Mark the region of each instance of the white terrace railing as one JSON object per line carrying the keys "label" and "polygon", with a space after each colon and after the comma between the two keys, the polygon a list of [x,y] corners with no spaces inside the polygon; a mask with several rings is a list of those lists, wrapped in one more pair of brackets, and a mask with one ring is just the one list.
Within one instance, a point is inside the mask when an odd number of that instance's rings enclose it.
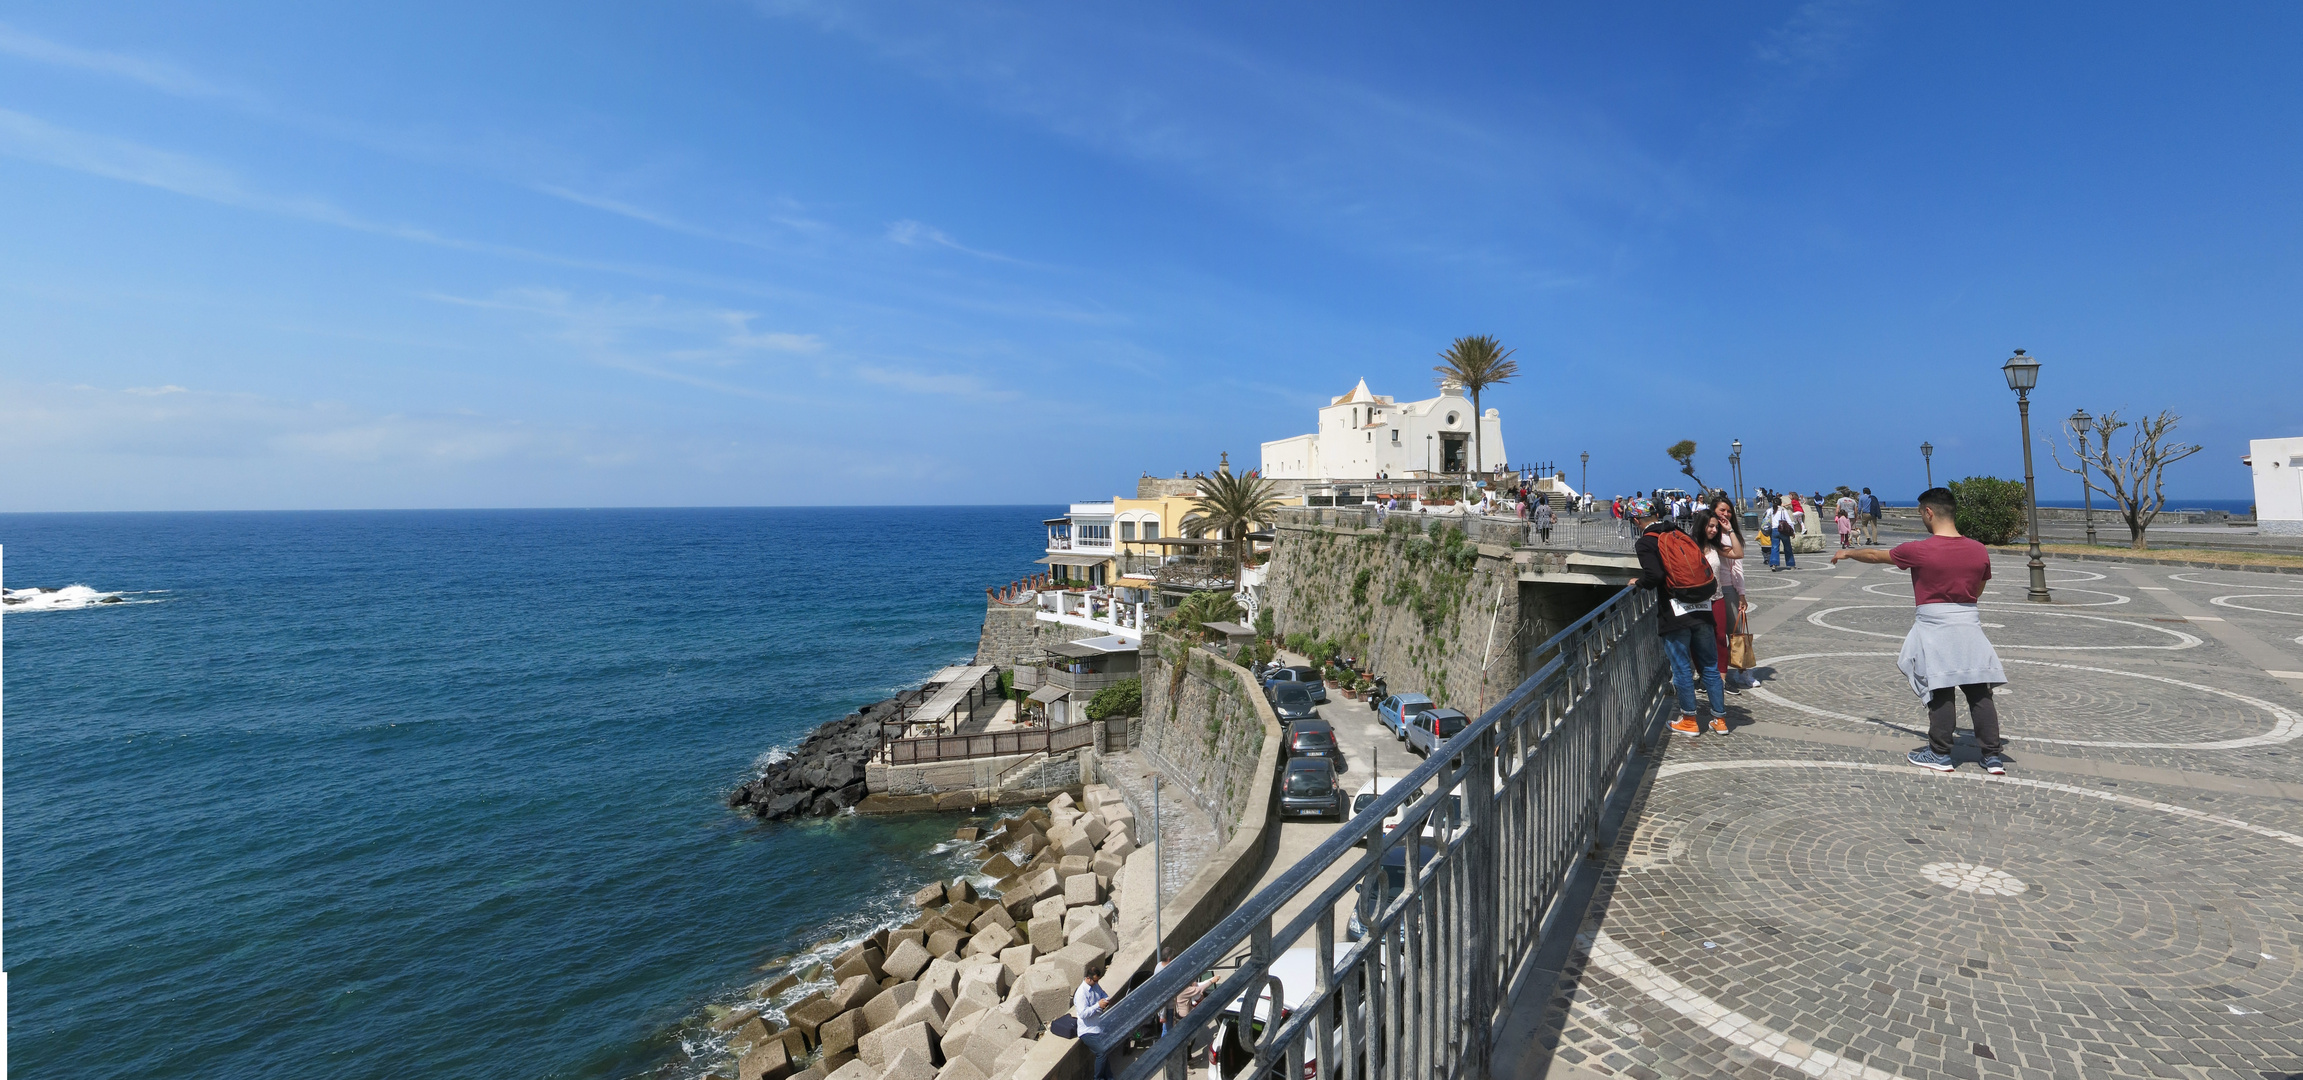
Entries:
{"label": "white terrace railing", "polygon": [[[1545,643],[1549,662],[1265,889],[1258,892],[1153,977],[1123,997],[1091,1044],[1112,1050],[1198,975],[1245,948],[1237,969],[1122,1074],[1125,1080],[1186,1076],[1187,1051],[1221,1035],[1251,1056],[1226,1078],[1473,1079],[1487,1077],[1496,1021],[1523,966],[1534,956],[1548,910],[1574,865],[1594,840],[1610,785],[1637,738],[1661,717],[1669,669],[1651,622],[1654,593],[1628,588]],[[1270,971],[1276,958],[1301,946],[1315,950],[1314,987],[1284,989]],[[1375,890],[1359,909],[1368,928],[1357,942],[1338,940],[1337,908]],[[1394,891],[1378,867],[1392,848],[1405,847],[1405,885]],[[1294,1009],[1283,1016],[1254,1009],[1266,995]],[[1277,926],[1278,912],[1308,898],[1299,915]],[[1461,792],[1462,819],[1449,821],[1450,793]],[[1386,834],[1382,821],[1404,807],[1403,821]],[[1262,1032],[1237,1017],[1270,1016]],[[1338,865],[1349,870],[1325,885],[1322,877]]]}

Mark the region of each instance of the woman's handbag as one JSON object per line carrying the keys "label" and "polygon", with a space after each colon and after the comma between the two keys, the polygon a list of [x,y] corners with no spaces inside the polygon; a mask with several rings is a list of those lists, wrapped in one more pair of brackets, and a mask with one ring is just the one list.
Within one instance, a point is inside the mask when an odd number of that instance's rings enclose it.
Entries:
{"label": "woman's handbag", "polygon": [[1734,621],[1735,631],[1727,635],[1728,651],[1728,665],[1734,668],[1747,671],[1757,666],[1756,654],[1752,634],[1748,632],[1748,625],[1743,607],[1739,602]]}

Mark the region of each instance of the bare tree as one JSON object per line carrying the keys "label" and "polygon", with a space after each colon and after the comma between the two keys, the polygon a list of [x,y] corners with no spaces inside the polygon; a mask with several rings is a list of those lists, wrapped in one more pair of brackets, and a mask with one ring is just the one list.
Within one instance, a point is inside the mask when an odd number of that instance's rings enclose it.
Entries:
{"label": "bare tree", "polygon": [[[2086,486],[2112,500],[2130,530],[2132,549],[2147,549],[2146,530],[2164,506],[2163,480],[2165,467],[2199,452],[2202,446],[2174,441],[2171,437],[2181,417],[2167,410],[2132,423],[2119,419],[2117,410],[2110,410],[2098,420],[2093,441],[2083,447],[2075,444],[2071,432],[2064,432],[2065,444],[2098,475],[2089,475],[2079,467],[2064,464],[2053,439],[2048,444],[2058,469],[2085,477]],[[2113,454],[2112,436],[2122,428],[2132,428],[2126,450]]]}

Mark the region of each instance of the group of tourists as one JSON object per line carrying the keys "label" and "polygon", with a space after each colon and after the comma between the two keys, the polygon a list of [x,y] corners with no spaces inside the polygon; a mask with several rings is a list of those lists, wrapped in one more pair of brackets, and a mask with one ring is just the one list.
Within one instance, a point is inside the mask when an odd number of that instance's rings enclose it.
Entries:
{"label": "group of tourists", "polygon": [[[1952,771],[1956,699],[1966,699],[1986,772],[1997,775],[2006,771],[2005,749],[1992,692],[2006,681],[1999,659],[1983,631],[1977,601],[1991,575],[1988,549],[1956,530],[1956,499],[1946,488],[1932,487],[1917,501],[1928,537],[1883,550],[1875,548],[1879,502],[1867,487],[1859,496],[1842,496],[1833,507],[1842,543],[1831,559],[1897,566],[1910,572],[1917,611],[1896,663],[1929,714],[1929,744],[1906,755],[1910,763],[1936,771]],[[1685,521],[1666,516],[1671,500],[1616,499],[1615,510],[1640,532],[1634,548],[1641,568],[1636,586],[1657,591],[1656,629],[1671,666],[1679,714],[1669,728],[1687,736],[1730,734],[1725,698],[1757,684],[1750,671],[1757,661],[1749,646],[1748,609],[1742,577],[1743,540],[1732,500],[1718,491],[1698,501]],[[1800,532],[1806,507],[1822,501],[1761,491],[1761,519],[1770,539],[1769,565],[1776,570],[1793,568],[1791,538]],[[1698,711],[1698,683],[1709,707],[1707,721]],[[1852,543],[1860,520],[1864,548]]]}

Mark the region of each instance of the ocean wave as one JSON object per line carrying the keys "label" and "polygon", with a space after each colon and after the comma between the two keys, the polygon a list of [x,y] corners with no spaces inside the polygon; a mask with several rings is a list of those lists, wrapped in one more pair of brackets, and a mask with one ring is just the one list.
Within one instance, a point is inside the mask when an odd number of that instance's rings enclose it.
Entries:
{"label": "ocean wave", "polygon": [[157,595],[167,590],[134,591],[100,591],[79,583],[59,588],[35,587],[0,591],[0,609],[11,613],[74,610],[113,605],[129,605],[161,602]]}

